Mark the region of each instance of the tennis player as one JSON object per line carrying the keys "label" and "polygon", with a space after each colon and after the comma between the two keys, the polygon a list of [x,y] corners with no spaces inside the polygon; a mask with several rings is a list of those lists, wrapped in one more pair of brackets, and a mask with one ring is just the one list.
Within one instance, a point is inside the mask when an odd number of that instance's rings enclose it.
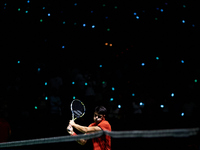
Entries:
{"label": "tennis player", "polygon": [[[105,116],[107,111],[105,107],[103,106],[98,106],[95,108],[94,117],[94,123],[90,124],[88,127],[77,124],[72,120],[69,121],[69,124],[67,128],[68,133],[73,136],[77,135],[73,130],[73,128],[75,128],[79,131],[86,134],[88,133],[92,133],[97,132],[103,130],[111,131],[111,126],[108,121],[105,120]],[[111,137],[107,135],[103,135],[103,136],[96,138],[92,139],[93,145],[93,150],[111,150]],[[87,140],[82,139],[77,141],[79,144],[84,145],[86,144]]]}

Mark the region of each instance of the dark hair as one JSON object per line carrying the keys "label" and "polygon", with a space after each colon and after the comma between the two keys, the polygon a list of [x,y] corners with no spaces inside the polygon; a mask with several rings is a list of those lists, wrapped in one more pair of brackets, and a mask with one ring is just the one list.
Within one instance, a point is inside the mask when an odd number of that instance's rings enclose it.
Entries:
{"label": "dark hair", "polygon": [[106,115],[107,111],[107,109],[103,106],[98,106],[95,108],[95,112],[97,112],[99,114]]}

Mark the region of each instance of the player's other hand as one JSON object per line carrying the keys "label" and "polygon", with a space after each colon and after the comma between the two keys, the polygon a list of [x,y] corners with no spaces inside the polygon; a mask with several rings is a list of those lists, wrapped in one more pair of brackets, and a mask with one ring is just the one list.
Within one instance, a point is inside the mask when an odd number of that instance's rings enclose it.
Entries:
{"label": "player's other hand", "polygon": [[68,133],[71,135],[74,133],[73,128],[70,124],[69,124],[67,128]]}

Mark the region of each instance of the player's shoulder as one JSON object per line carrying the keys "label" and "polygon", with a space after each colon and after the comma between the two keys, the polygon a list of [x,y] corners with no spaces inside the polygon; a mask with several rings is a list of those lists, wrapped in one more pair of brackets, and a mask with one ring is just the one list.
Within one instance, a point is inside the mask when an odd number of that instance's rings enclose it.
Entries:
{"label": "player's shoulder", "polygon": [[102,120],[102,123],[107,124],[111,124],[106,120]]}
{"label": "player's shoulder", "polygon": [[104,120],[97,125],[103,130],[111,131],[112,130],[111,127],[110,123],[108,121]]}
{"label": "player's shoulder", "polygon": [[109,128],[111,128],[111,127],[110,123],[106,120],[104,120],[98,124],[100,125],[98,126],[105,126]]}

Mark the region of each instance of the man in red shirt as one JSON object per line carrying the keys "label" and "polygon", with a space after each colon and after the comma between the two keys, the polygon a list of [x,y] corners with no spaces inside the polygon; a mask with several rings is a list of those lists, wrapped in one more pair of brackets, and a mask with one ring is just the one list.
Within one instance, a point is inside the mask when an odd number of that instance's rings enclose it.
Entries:
{"label": "man in red shirt", "polygon": [[[70,120],[69,125],[67,128],[68,133],[73,136],[77,134],[73,131],[73,127],[77,129],[79,131],[83,133],[92,133],[97,132],[103,130],[111,131],[111,126],[108,121],[105,120],[105,115],[107,111],[105,107],[101,106],[97,106],[95,109],[94,116],[94,123],[91,124],[87,127],[76,124],[73,120]],[[93,150],[111,150],[111,137],[107,135],[103,135],[103,136],[96,138],[92,139],[93,145]],[[86,144],[87,140],[82,139],[77,141],[79,144],[84,145]]]}

